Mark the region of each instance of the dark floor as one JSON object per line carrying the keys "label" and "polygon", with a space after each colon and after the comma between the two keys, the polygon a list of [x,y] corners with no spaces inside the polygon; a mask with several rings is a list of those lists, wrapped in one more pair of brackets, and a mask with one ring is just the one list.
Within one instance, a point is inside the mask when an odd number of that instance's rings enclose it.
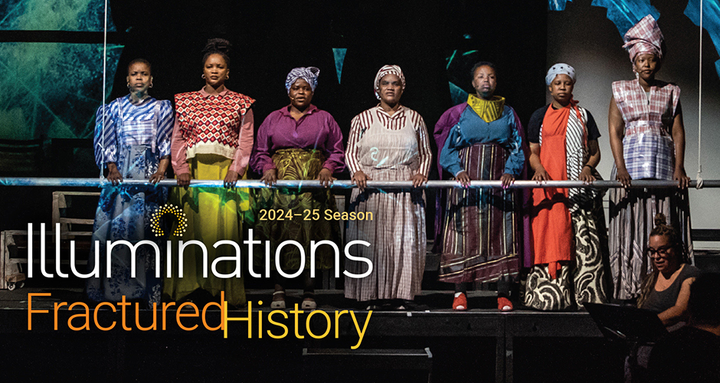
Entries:
{"label": "dark floor", "polygon": [[[40,381],[60,377],[82,381],[207,381],[228,380],[246,382],[426,382],[429,371],[433,382],[475,381],[480,382],[503,381],[508,373],[514,382],[621,382],[624,347],[603,339],[586,312],[543,313],[526,310],[504,313],[496,312],[494,292],[476,291],[470,293],[470,305],[476,309],[461,313],[447,309],[453,293],[449,291],[427,291],[416,299],[417,307],[407,312],[374,312],[359,350],[377,354],[364,358],[351,355],[351,346],[357,343],[359,337],[347,335],[353,327],[350,321],[342,322],[339,339],[335,339],[332,331],[324,339],[298,339],[293,335],[292,316],[286,323],[290,333],[285,339],[248,338],[245,323],[228,323],[228,328],[235,327],[226,340],[220,331],[180,331],[170,319],[168,331],[122,331],[119,327],[111,331],[71,331],[66,326],[71,312],[59,312],[59,331],[53,331],[52,307],[55,301],[75,302],[83,300],[82,289],[78,288],[30,288],[0,292],[0,353],[2,381]],[[335,310],[356,310],[361,325],[367,313],[344,299],[340,290],[318,291],[319,307],[332,317]],[[50,314],[35,314],[32,331],[27,330],[27,293],[52,293],[50,298],[34,298],[33,309],[50,308]],[[427,369],[427,358],[415,357],[401,363],[381,350],[404,350],[410,352],[421,352],[427,348],[431,351],[431,372]],[[303,349],[335,349],[340,355],[327,359],[303,356]],[[248,301],[270,300],[271,290],[249,290]],[[500,343],[501,363],[512,362],[513,368],[498,374],[498,342],[509,344],[509,352]],[[289,290],[290,305],[300,302],[300,290]],[[152,320],[150,311],[142,311],[140,322],[147,323]],[[247,316],[247,310],[229,312],[228,317]],[[111,313],[99,313],[102,322]],[[129,314],[128,323],[132,323],[135,314]],[[220,322],[214,318],[208,320],[211,324]],[[74,323],[81,323],[83,318],[75,318]]]}

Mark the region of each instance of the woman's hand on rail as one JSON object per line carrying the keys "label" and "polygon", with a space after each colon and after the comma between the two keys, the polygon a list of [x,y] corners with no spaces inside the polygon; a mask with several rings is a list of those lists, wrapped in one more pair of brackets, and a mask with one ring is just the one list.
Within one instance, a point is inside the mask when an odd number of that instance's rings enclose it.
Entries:
{"label": "woman's hand on rail", "polygon": [[367,180],[373,180],[362,171],[357,171],[359,172],[354,173],[351,181],[357,185],[360,190],[360,191],[364,191],[367,185]]}
{"label": "woman's hand on rail", "polygon": [[468,187],[469,183],[470,183],[471,179],[466,171],[462,171],[456,175],[455,179],[463,185],[463,187]]}
{"label": "woman's hand on rail", "polygon": [[177,175],[177,185],[179,186],[186,187],[190,185],[190,182],[191,178],[190,173],[185,173]]}

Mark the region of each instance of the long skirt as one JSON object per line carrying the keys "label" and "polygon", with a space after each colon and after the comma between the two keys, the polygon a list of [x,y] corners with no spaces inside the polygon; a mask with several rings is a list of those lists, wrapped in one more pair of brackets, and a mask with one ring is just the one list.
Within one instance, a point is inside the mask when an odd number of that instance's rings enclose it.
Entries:
{"label": "long skirt", "polygon": [[[355,245],[348,250],[351,255],[369,260],[373,266],[371,274],[363,278],[355,278],[345,277],[345,297],[361,301],[381,299],[400,299],[411,300],[421,292],[421,283],[425,265],[426,245],[425,197],[421,188],[407,191],[368,189],[361,193],[358,188],[352,190],[350,211],[366,213],[366,220],[350,221],[346,234],[346,241],[360,240],[367,241],[371,246]],[[374,181],[392,181],[409,180],[416,171],[405,165],[396,169],[385,169],[365,168],[361,169]],[[365,273],[368,269],[366,262],[346,261],[346,267],[348,271],[357,275]],[[367,218],[368,213],[372,213],[372,219]]]}
{"label": "long skirt", "polygon": [[[156,278],[156,271],[161,265],[156,264],[155,249],[148,245],[137,247],[135,258],[135,277],[132,276],[131,264],[131,251],[126,245],[118,245],[113,247],[110,257],[110,278],[107,277],[107,241],[115,241],[124,240],[134,244],[142,240],[150,240],[156,242],[161,250],[160,259],[164,259],[163,241],[154,235],[151,229],[152,214],[167,200],[168,191],[165,187],[142,186],[126,186],[121,184],[117,186],[107,185],[102,190],[97,209],[93,230],[91,249],[88,268],[92,271],[95,267],[95,250],[99,252],[99,263],[100,279],[90,278],[86,284],[87,296],[94,301],[121,301],[124,295],[126,300],[141,299],[149,303],[160,302],[161,296],[161,278]],[[157,169],[157,161],[147,154],[148,148],[141,147],[121,148],[119,162],[124,179],[145,179]]]}
{"label": "long skirt", "polygon": [[[679,233],[689,256],[693,254],[689,208],[688,192],[674,189],[630,189],[616,188],[610,190],[610,221],[609,234],[610,262],[615,298],[623,300],[636,298],[640,293],[640,286],[646,275],[652,272],[652,263],[649,258],[644,256],[644,251],[649,241],[649,235],[654,225],[654,216],[658,213],[663,213],[673,227],[679,228]],[[613,171],[612,180],[616,176]]]}
{"label": "long skirt", "polygon": [[[519,218],[516,192],[512,190],[455,188],[449,191],[443,231],[443,250],[441,256],[439,281],[457,283],[478,281],[483,282],[492,282],[506,276],[515,276],[519,269],[519,250],[522,239],[518,232]],[[504,173],[507,151],[495,144],[476,144],[460,151],[460,157],[464,168],[472,180],[499,180]]]}
{"label": "long skirt", "polygon": [[[102,190],[94,224],[89,264],[89,269],[93,271],[95,264],[96,242],[99,246],[99,261],[100,279],[88,279],[86,286],[88,297],[95,301],[121,301],[124,295],[126,300],[141,299],[149,303],[160,302],[162,279],[155,276],[157,267],[155,250],[149,245],[140,246],[136,251],[135,278],[131,273],[131,250],[123,245],[114,246],[111,253],[110,278],[106,278],[106,241],[126,240],[134,244],[142,240],[158,241],[150,230],[151,215],[167,200],[167,188],[139,187],[133,186],[129,187],[121,186],[106,186]],[[165,252],[161,250],[160,259],[164,259]],[[160,249],[164,249],[162,243],[158,243]]]}
{"label": "long skirt", "polygon": [[[256,264],[265,265],[262,255],[271,258],[270,267],[276,269],[275,250],[283,241],[292,240],[300,243],[305,254],[305,264],[300,266],[300,249],[295,246],[284,246],[280,258],[280,264],[283,272],[296,271],[302,268],[306,269],[310,268],[311,241],[329,240],[335,243],[342,253],[342,246],[338,221],[325,219],[327,215],[338,211],[334,196],[329,190],[309,189],[312,191],[302,191],[298,189],[277,188],[273,189],[254,189],[254,207],[257,220],[255,230],[260,239],[270,241],[272,253],[257,252],[259,255]],[[325,160],[321,152],[316,150],[294,149],[283,149],[276,152],[272,157],[278,171],[278,180],[316,180]],[[321,245],[315,249],[315,269],[331,269],[334,263],[335,252],[330,245]]]}
{"label": "long skirt", "polygon": [[[179,260],[178,248],[174,244],[173,251],[172,277],[166,278],[163,292],[174,300],[179,300],[197,289],[203,289],[218,297],[223,290],[225,294],[225,301],[236,306],[244,304],[246,300],[240,262],[225,260],[218,262],[215,274],[211,268],[212,262],[219,257],[229,258],[236,255],[235,249],[230,245],[212,246],[219,240],[229,240],[238,243],[242,247],[241,233],[243,224],[250,207],[248,189],[244,188],[230,189],[206,187],[193,188],[176,188],[172,199],[173,203],[181,207],[187,218],[187,229],[179,239],[185,242],[192,240],[201,241],[207,250],[207,263],[204,259],[202,247],[194,245],[185,246],[183,257],[183,275],[179,276],[178,264]],[[232,161],[219,155],[199,154],[190,161],[191,178],[196,179],[221,180],[225,177]],[[207,277],[203,277],[203,267],[207,267]],[[244,251],[241,258],[243,263],[246,259]]]}
{"label": "long skirt", "polygon": [[540,310],[549,311],[566,310],[575,306],[582,307],[583,303],[604,303],[608,301],[609,286],[606,269],[608,256],[607,243],[604,214],[602,204],[602,196],[587,202],[570,213],[574,238],[574,260],[570,262],[562,262],[556,278],[551,278],[546,264],[533,266],[527,278],[524,304],[529,307]]}

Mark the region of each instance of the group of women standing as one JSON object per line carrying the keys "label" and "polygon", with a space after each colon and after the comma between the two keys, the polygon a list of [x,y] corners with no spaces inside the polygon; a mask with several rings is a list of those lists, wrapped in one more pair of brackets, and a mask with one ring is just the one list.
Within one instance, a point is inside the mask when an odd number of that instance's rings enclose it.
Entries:
{"label": "group of women standing", "polygon": [[[372,245],[355,247],[346,270],[360,275],[368,269],[357,257],[368,259],[374,268],[365,279],[346,278],[345,297],[370,304],[369,309],[385,305],[403,309],[420,292],[426,252],[425,193],[418,187],[427,181],[432,158],[427,129],[421,115],[399,103],[406,86],[403,71],[395,65],[382,66],[373,83],[379,104],[353,118],[346,151],[341,130],[331,115],[310,103],[317,86],[319,68],[295,68],[287,75],[285,85],[291,104],[271,113],[262,123],[254,140],[252,98],[226,89],[225,82],[230,77],[226,40],[212,39],[204,51],[203,75],[206,85],[199,91],[175,95],[175,114],[167,101],[160,102],[146,95],[152,83],[149,63],[138,59],[129,65],[128,85],[131,95],[114,101],[98,113],[96,162],[107,167],[114,185],[123,178],[162,179],[171,158],[179,186],[189,186],[190,179],[224,179],[226,188],[175,188],[171,197],[184,210],[189,224],[182,240],[198,239],[210,244],[223,238],[239,242],[244,223],[275,248],[290,238],[303,245],[308,255],[310,241],[341,242],[337,222],[321,219],[253,222],[252,209],[283,209],[294,214],[308,209],[337,209],[333,196],[328,190],[258,189],[254,192],[233,187],[250,165],[270,186],[278,180],[320,180],[327,187],[347,163],[354,183],[349,209],[359,212],[373,212],[374,220],[350,221],[345,242],[360,239]],[[472,70],[473,93],[468,101],[444,112],[434,130],[440,171],[466,187],[471,180],[501,180],[502,189],[469,189],[460,187],[441,192],[435,239],[441,249],[440,281],[455,283],[454,310],[468,309],[466,287],[469,282],[498,282],[498,309],[510,311],[509,286],[523,268],[528,269],[524,304],[537,310],[560,310],[582,305],[585,302],[605,302],[613,295],[624,300],[638,295],[641,279],[653,265],[643,256],[651,228],[645,219],[661,211],[680,227],[685,245],[690,245],[687,194],[649,189],[611,190],[610,248],[607,247],[601,192],[592,188],[534,188],[532,191],[508,188],[516,179],[593,181],[599,179],[599,130],[590,112],[572,98],[576,77],[573,67],[561,63],[551,66],[545,80],[553,102],[533,113],[526,132],[514,110],[495,91],[498,79],[495,65],[480,61]],[[677,86],[654,79],[663,57],[662,35],[651,16],[645,18],[624,36],[638,79],[614,83],[610,106],[610,140],[615,161],[613,175],[627,187],[632,179],[676,179],[682,188],[689,184],[683,168],[684,134]],[[118,186],[106,187],[98,209],[95,238],[136,240],[151,239],[148,214],[168,197],[164,188],[141,187],[121,192]],[[185,248],[184,278],[166,278],[162,291],[172,300],[186,299],[187,295],[202,289],[214,297],[224,291],[226,300],[236,306],[246,302],[240,270],[218,270],[230,278],[202,277],[203,254],[192,253],[193,247]],[[124,281],[92,280],[87,291],[96,300],[118,300],[120,294],[155,303],[159,298],[159,280],[135,278],[133,291],[115,286],[127,282],[127,271],[121,271],[130,254],[112,254],[118,258],[112,269],[125,276]],[[303,308],[314,309],[313,283],[308,270],[300,270],[300,248],[286,245],[277,266],[272,262],[275,290],[272,308],[285,308],[285,279],[289,271],[294,276],[303,276]],[[404,190],[367,189],[367,181],[412,180],[413,188]],[[318,246],[316,269],[332,268],[331,246]],[[211,261],[234,253],[223,254],[223,247],[208,249]],[[155,266],[149,256],[142,263],[146,275],[152,274]],[[143,166],[133,166],[131,161],[142,156]],[[614,290],[608,282],[612,270]]]}

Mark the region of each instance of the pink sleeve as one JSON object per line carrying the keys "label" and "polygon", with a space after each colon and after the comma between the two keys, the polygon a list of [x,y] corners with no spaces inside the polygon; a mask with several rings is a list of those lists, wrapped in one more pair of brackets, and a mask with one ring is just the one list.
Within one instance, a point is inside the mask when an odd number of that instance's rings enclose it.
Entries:
{"label": "pink sleeve", "polygon": [[254,138],[253,139],[254,118],[252,109],[249,109],[246,113],[243,119],[239,134],[238,144],[238,148],[235,153],[232,163],[229,170],[235,171],[238,175],[242,176],[248,166],[252,150]]}
{"label": "pink sleeve", "polygon": [[171,142],[171,148],[172,166],[176,175],[190,173],[190,169],[187,163],[187,155],[186,142],[182,135],[179,119],[176,115]]}

